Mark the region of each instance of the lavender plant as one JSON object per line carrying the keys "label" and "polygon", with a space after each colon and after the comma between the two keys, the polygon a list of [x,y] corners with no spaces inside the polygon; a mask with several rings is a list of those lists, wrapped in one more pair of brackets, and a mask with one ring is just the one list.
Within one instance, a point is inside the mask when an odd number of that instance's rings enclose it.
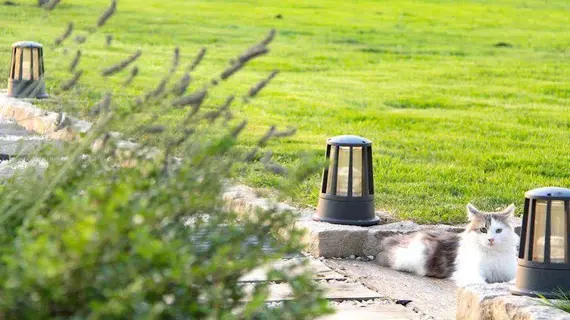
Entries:
{"label": "lavender plant", "polygon": [[[116,112],[113,92],[108,92],[90,110],[95,123],[89,132],[61,150],[43,150],[38,155],[49,161],[49,167],[39,176],[24,172],[0,186],[0,317],[11,319],[309,319],[329,311],[321,292],[308,274],[273,270],[269,275],[270,280],[287,282],[292,287],[293,298],[277,309],[267,307],[264,302],[269,293],[267,283],[246,287],[238,281],[244,274],[268,262],[302,251],[302,232],[294,227],[295,213],[280,213],[275,210],[258,211],[256,215],[245,216],[223,210],[221,195],[235,165],[253,160],[260,149],[271,145],[272,140],[295,134],[294,128],[270,128],[253,149],[241,151],[235,147],[248,121],[233,118],[230,110],[236,95],[228,96],[221,105],[208,111],[202,109],[209,96],[215,95],[215,87],[241,70],[251,61],[267,53],[276,31],[271,30],[266,38],[234,59],[229,66],[193,92],[186,93],[194,71],[205,57],[206,49],[202,48],[177,81],[173,81],[175,72],[183,62],[178,48],[174,49],[171,66],[155,86],[134,101],[128,112]],[[126,121],[137,112],[153,104],[186,109],[186,115],[173,125],[178,128],[176,136],[166,136],[162,148],[150,156],[150,147],[142,143],[125,150],[121,136],[109,130],[110,124]],[[271,160],[271,153],[267,152],[261,157],[266,169],[282,174],[289,183],[297,184],[318,167],[312,162],[296,168],[284,168]],[[116,77],[130,67],[124,86],[135,83],[139,68],[133,63],[144,58],[142,51],[137,51],[113,65],[101,69],[101,77]],[[83,80],[79,48],[69,66],[69,78],[59,90],[71,92]],[[102,28],[117,12],[117,2],[113,0],[111,6],[104,11],[92,32],[84,36],[79,46]],[[163,135],[166,127],[150,119],[137,129],[146,134]],[[247,92],[245,103],[259,94],[279,71],[275,71]],[[53,44],[63,46],[76,33],[71,22]],[[65,130],[69,119],[62,110],[56,130]],[[55,8],[60,1],[53,0],[44,6],[48,10]]]}

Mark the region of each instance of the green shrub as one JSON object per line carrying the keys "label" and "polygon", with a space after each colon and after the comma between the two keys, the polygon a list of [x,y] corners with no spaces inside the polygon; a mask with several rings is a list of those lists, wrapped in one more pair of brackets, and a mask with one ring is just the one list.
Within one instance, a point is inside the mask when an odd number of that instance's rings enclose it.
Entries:
{"label": "green shrub", "polygon": [[[236,165],[254,159],[258,149],[242,151],[233,147],[246,124],[232,118],[229,110],[230,98],[219,109],[202,110],[201,91],[211,94],[216,85],[244,67],[248,60],[266,53],[274,31],[267,38],[248,50],[205,87],[185,95],[179,81],[172,81],[174,71],[180,64],[178,50],[174,54],[172,68],[154,89],[127,108],[116,109],[110,92],[92,109],[98,120],[89,133],[60,150],[44,150],[38,155],[48,160],[50,166],[38,177],[34,172],[24,172],[5,182],[0,188],[0,316],[5,319],[298,319],[312,318],[330,310],[310,274],[270,273],[270,279],[283,278],[293,289],[294,299],[277,308],[268,308],[264,302],[268,293],[267,284],[258,284],[250,294],[237,280],[256,267],[302,250],[300,238],[303,233],[292,227],[295,213],[278,213],[274,210],[262,211],[253,216],[241,216],[222,210],[221,193]],[[164,143],[159,156],[149,158],[144,146],[126,154],[117,136],[107,129],[128,120],[142,108],[157,104],[189,108],[187,115],[174,125],[174,132],[149,120],[140,126],[139,132],[163,136]],[[317,167],[313,164],[287,170],[272,162],[266,154],[262,161],[266,168],[283,174],[284,187],[300,181]],[[270,144],[272,138],[290,135],[294,130],[281,131],[271,128],[266,136],[260,138],[259,147]],[[70,92],[81,80],[81,76],[71,76],[61,90]],[[120,72],[130,64],[126,61],[107,68],[107,77]],[[99,19],[98,29],[114,14],[114,3]],[[250,99],[264,87],[267,81],[248,94]],[[203,56],[203,51],[192,64],[191,71]],[[76,70],[78,61],[73,61],[71,70]],[[92,148],[94,141],[99,141],[99,148]],[[65,32],[58,43],[65,42]]]}

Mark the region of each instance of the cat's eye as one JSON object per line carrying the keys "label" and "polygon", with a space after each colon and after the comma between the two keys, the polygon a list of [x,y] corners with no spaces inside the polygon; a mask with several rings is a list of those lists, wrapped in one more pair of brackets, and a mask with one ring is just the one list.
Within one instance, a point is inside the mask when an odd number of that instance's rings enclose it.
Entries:
{"label": "cat's eye", "polygon": [[487,233],[487,228],[482,227],[484,228],[480,228],[480,232],[483,233]]}
{"label": "cat's eye", "polygon": [[498,233],[500,233],[504,230],[500,228],[498,228],[498,230],[497,228],[495,232]]}

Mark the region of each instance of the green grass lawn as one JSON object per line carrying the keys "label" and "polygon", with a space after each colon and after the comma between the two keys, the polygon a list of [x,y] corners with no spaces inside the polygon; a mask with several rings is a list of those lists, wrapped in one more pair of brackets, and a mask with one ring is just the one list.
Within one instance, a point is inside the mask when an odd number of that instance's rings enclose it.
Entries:
{"label": "green grass lawn", "polygon": [[[208,1],[168,0],[120,0],[118,13],[102,31],[83,45],[84,80],[76,101],[79,115],[108,90],[115,88],[117,106],[126,105],[145,89],[154,86],[168,67],[173,48],[178,45],[187,64],[202,45],[208,48],[207,58],[196,72],[196,79],[203,80],[223,69],[228,60],[263,37],[271,27],[279,30],[270,54],[253,62],[245,71],[221,87],[207,103],[216,105],[233,88],[242,92],[276,68],[282,72],[252,104],[234,107],[237,116],[251,120],[242,144],[252,144],[271,125],[296,126],[299,132],[296,136],[271,144],[276,159],[287,166],[295,164],[301,153],[323,158],[326,137],[343,134],[361,135],[373,141],[376,206],[404,218],[429,223],[452,223],[464,221],[464,206],[469,200],[486,211],[514,202],[520,206],[528,189],[547,185],[568,186],[570,182],[570,109],[570,3],[566,0],[497,0],[299,1],[277,0]],[[65,0],[50,16],[33,7],[36,1],[20,0],[18,6],[0,6],[0,73],[7,77],[11,43],[23,39],[46,43],[46,70],[49,74],[48,90],[53,91],[70,76],[65,69],[73,55],[76,44],[68,40],[68,54],[49,45],[69,21],[75,21],[78,34],[93,25],[109,2],[105,0]],[[97,75],[103,66],[117,62],[140,48],[144,54],[137,63],[142,73],[127,91],[117,87],[125,78],[129,71],[107,82]],[[298,204],[315,206],[321,177],[317,174],[295,190]],[[254,187],[271,187],[277,180],[254,163],[246,171],[242,181]],[[174,121],[184,115],[182,110],[161,109],[162,119]],[[111,49],[104,49],[104,33],[113,33],[115,38]],[[125,125],[130,126],[158,110],[150,110]],[[495,46],[502,42],[509,46]]]}

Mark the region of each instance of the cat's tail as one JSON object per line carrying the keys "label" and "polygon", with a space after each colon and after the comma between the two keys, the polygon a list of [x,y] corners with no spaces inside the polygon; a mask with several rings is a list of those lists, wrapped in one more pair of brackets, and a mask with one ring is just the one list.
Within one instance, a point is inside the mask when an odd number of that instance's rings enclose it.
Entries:
{"label": "cat's tail", "polygon": [[396,248],[399,247],[399,244],[403,244],[403,236],[399,235],[397,236],[388,237],[383,239],[380,245],[380,252],[376,255],[375,262],[380,265],[386,267],[392,267],[396,252]]}
{"label": "cat's tail", "polygon": [[457,255],[459,243],[459,235],[450,232],[428,231],[424,231],[407,235],[400,235],[387,238],[382,241],[380,251],[376,258],[376,262],[381,265],[397,270],[413,273],[422,276],[427,276],[441,278],[449,277],[455,269],[455,260]]}
{"label": "cat's tail", "polygon": [[375,261],[377,264],[397,270],[413,273],[421,276],[425,276],[427,272],[427,249],[422,240],[422,233],[414,233],[416,234],[404,235],[398,235],[386,238],[381,242],[380,251],[376,257]]}

